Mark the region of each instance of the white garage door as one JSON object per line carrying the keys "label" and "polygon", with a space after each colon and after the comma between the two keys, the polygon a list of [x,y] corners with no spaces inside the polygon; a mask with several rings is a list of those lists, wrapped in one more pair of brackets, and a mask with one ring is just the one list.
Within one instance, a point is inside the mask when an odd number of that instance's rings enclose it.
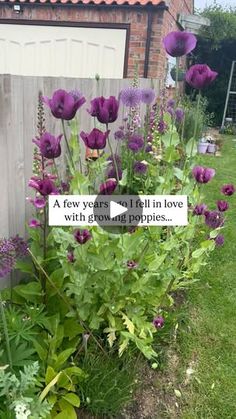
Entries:
{"label": "white garage door", "polygon": [[69,77],[94,78],[95,74],[99,74],[101,78],[122,78],[123,74],[126,36],[126,29],[114,29],[92,28],[24,25],[4,24],[0,24],[0,74],[10,74],[30,76],[60,76]]}

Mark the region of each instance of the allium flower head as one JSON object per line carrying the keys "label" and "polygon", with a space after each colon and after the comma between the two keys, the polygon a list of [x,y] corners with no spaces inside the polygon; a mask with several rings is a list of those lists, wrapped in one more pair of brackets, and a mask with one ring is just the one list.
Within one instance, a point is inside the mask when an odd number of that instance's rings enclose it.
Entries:
{"label": "allium flower head", "polygon": [[214,239],[217,246],[221,246],[223,245],[225,240],[223,235],[219,235]]}
{"label": "allium flower head", "polygon": [[170,117],[174,117],[175,116],[175,112],[173,108],[172,107],[168,107],[167,110],[167,112],[172,116]]}
{"label": "allium flower head", "polygon": [[155,97],[155,91],[151,88],[144,88],[142,89],[141,90],[141,101],[145,104],[149,105],[154,101]]}
{"label": "allium flower head", "polygon": [[153,321],[153,325],[154,325],[156,329],[162,328],[164,326],[164,322],[165,322],[163,317],[162,316],[158,316],[154,318]]}
{"label": "allium flower head", "polygon": [[224,222],[224,220],[221,213],[217,211],[205,211],[204,216],[205,214],[205,221],[206,225],[207,225],[212,228],[215,229],[219,227],[223,226]]}
{"label": "allium flower head", "polygon": [[[116,170],[114,166],[113,166],[109,168],[108,167],[107,176],[109,178],[116,178],[117,175]],[[122,179],[122,175],[123,173],[121,168],[120,167],[116,168],[118,169],[118,177],[120,181]]]}
{"label": "allium flower head", "polygon": [[201,216],[199,215],[204,215],[204,214],[207,209],[207,205],[203,203],[202,204],[198,204],[194,207],[193,214],[194,215]]}
{"label": "allium flower head", "polygon": [[235,191],[235,188],[233,184],[226,184],[222,186],[221,191],[224,195],[229,196],[233,195]]}
{"label": "allium flower head", "polygon": [[50,159],[58,158],[61,154],[61,148],[60,144],[62,137],[62,135],[55,137],[49,133],[45,132],[39,139],[34,139],[33,142],[38,146],[43,157]]}
{"label": "allium flower head", "polygon": [[187,72],[186,73],[185,78],[188,84],[191,86],[196,89],[201,89],[206,87],[212,83],[214,81],[218,74],[217,72],[213,71],[205,64],[198,64],[191,66]]}
{"label": "allium flower head", "polygon": [[227,211],[229,207],[229,205],[227,201],[222,200],[218,200],[217,203],[218,210],[221,212]]}
{"label": "allium flower head", "polygon": [[96,150],[104,149],[106,146],[106,141],[110,131],[109,130],[104,133],[98,129],[96,128],[95,128],[89,133],[85,133],[83,130],[80,134],[81,137],[87,147],[91,149],[98,149]]}
{"label": "allium flower head", "polygon": [[177,122],[181,123],[183,121],[184,115],[184,110],[180,108],[177,108],[175,111],[175,118]]}
{"label": "allium flower head", "polygon": [[120,129],[114,133],[114,136],[115,140],[119,141],[124,139],[125,137],[124,131]]}
{"label": "allium flower head", "polygon": [[74,232],[74,237],[77,242],[82,245],[83,244],[84,244],[93,237],[91,236],[90,232],[87,229],[83,230],[82,230],[79,229]]}
{"label": "allium flower head", "polygon": [[167,107],[171,107],[174,108],[175,104],[175,100],[173,99],[169,99],[167,102]]}
{"label": "allium flower head", "polygon": [[148,163],[144,161],[138,161],[134,162],[134,172],[138,174],[145,174],[147,170]]}
{"label": "allium flower head", "polygon": [[141,98],[141,91],[139,88],[135,87],[130,87],[123,89],[120,93],[120,99],[123,104],[128,107],[136,107],[140,104]]}
{"label": "allium flower head", "polygon": [[21,237],[18,235],[17,235],[13,237],[12,236],[10,240],[14,247],[15,253],[16,258],[19,259],[25,257],[28,253],[28,245],[26,241]]}
{"label": "allium flower head", "polygon": [[51,99],[45,96],[42,99],[45,104],[50,108],[52,113],[54,117],[65,120],[69,120],[73,119],[77,111],[86,101],[84,97],[75,97],[74,93],[69,93],[64,90],[60,89],[53,93],[53,95]]}
{"label": "allium flower head", "polygon": [[2,278],[6,276],[11,272],[15,265],[16,258],[14,245],[11,240],[4,239],[0,239],[0,278]]}
{"label": "allium flower head", "polygon": [[182,31],[184,32],[173,31],[168,34],[163,40],[163,44],[165,49],[167,53],[173,57],[180,57],[189,53],[196,47],[197,40],[195,36],[191,33]]}
{"label": "allium flower head", "polygon": [[115,188],[116,190],[117,182],[115,178],[109,178],[111,179],[107,179],[107,181],[101,184],[99,190],[100,188],[100,194],[105,195],[110,195],[114,192]]}
{"label": "allium flower head", "polygon": [[141,135],[135,134],[131,136],[128,141],[128,148],[133,151],[136,152],[137,152],[143,148],[144,142],[143,137]]}
{"label": "allium flower head", "polygon": [[192,173],[195,179],[198,183],[208,183],[215,175],[215,170],[211,168],[207,168],[200,166],[195,166],[192,171]]}

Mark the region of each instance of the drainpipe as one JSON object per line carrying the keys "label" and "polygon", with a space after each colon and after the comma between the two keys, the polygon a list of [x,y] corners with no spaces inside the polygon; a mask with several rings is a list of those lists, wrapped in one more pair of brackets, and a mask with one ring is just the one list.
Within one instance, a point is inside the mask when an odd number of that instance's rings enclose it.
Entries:
{"label": "drainpipe", "polygon": [[148,77],[148,69],[150,52],[151,40],[152,26],[153,18],[153,14],[151,10],[149,8],[147,19],[148,17],[147,28],[146,44],[145,51],[145,56],[144,69],[144,73],[143,77],[146,78]]}

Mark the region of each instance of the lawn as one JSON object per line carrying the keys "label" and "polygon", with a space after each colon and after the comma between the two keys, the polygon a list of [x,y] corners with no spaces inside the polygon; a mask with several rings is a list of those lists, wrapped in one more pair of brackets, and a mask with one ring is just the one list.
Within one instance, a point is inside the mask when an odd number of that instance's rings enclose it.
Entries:
{"label": "lawn", "polygon": [[[182,395],[182,405],[180,417],[184,419],[201,418],[227,419],[236,417],[236,216],[236,199],[235,195],[229,198],[230,209],[227,213],[227,221],[224,233],[225,237],[225,245],[216,250],[207,266],[201,273],[201,281],[188,292],[186,302],[180,309],[180,318],[182,318],[182,324],[179,329],[178,348],[180,359],[179,383]],[[212,202],[212,207],[219,196],[219,189],[223,183],[235,183],[236,177],[235,173],[236,161],[236,142],[232,141],[233,137],[224,137],[224,143],[221,157],[205,156],[201,158],[201,165],[212,167],[216,169],[216,175],[213,181],[204,187],[208,202]],[[186,371],[189,367],[191,373],[186,385]]]}

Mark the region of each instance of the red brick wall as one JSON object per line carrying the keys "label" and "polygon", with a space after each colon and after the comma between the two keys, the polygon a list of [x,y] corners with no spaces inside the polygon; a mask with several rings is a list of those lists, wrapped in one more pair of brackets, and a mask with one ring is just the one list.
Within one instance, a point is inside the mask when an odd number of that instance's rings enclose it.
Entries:
{"label": "red brick wall", "polygon": [[[147,32],[148,13],[146,9],[136,9],[131,7],[123,8],[109,8],[97,7],[91,8],[85,7],[73,7],[69,8],[61,6],[29,6],[22,4],[23,13],[18,14],[14,13],[12,4],[0,7],[0,19],[54,21],[110,23],[124,23],[130,25],[130,36],[128,60],[128,77],[133,77],[136,63],[138,63],[138,68],[139,76],[143,78],[144,70],[145,52]],[[163,78],[165,73],[166,61],[166,56],[161,41],[165,34],[172,30],[176,29],[175,18],[180,11],[184,13],[190,13],[191,9],[192,0],[171,0],[170,9],[172,16],[166,11],[153,9],[152,16],[153,20],[152,27],[148,74],[149,78]]]}

